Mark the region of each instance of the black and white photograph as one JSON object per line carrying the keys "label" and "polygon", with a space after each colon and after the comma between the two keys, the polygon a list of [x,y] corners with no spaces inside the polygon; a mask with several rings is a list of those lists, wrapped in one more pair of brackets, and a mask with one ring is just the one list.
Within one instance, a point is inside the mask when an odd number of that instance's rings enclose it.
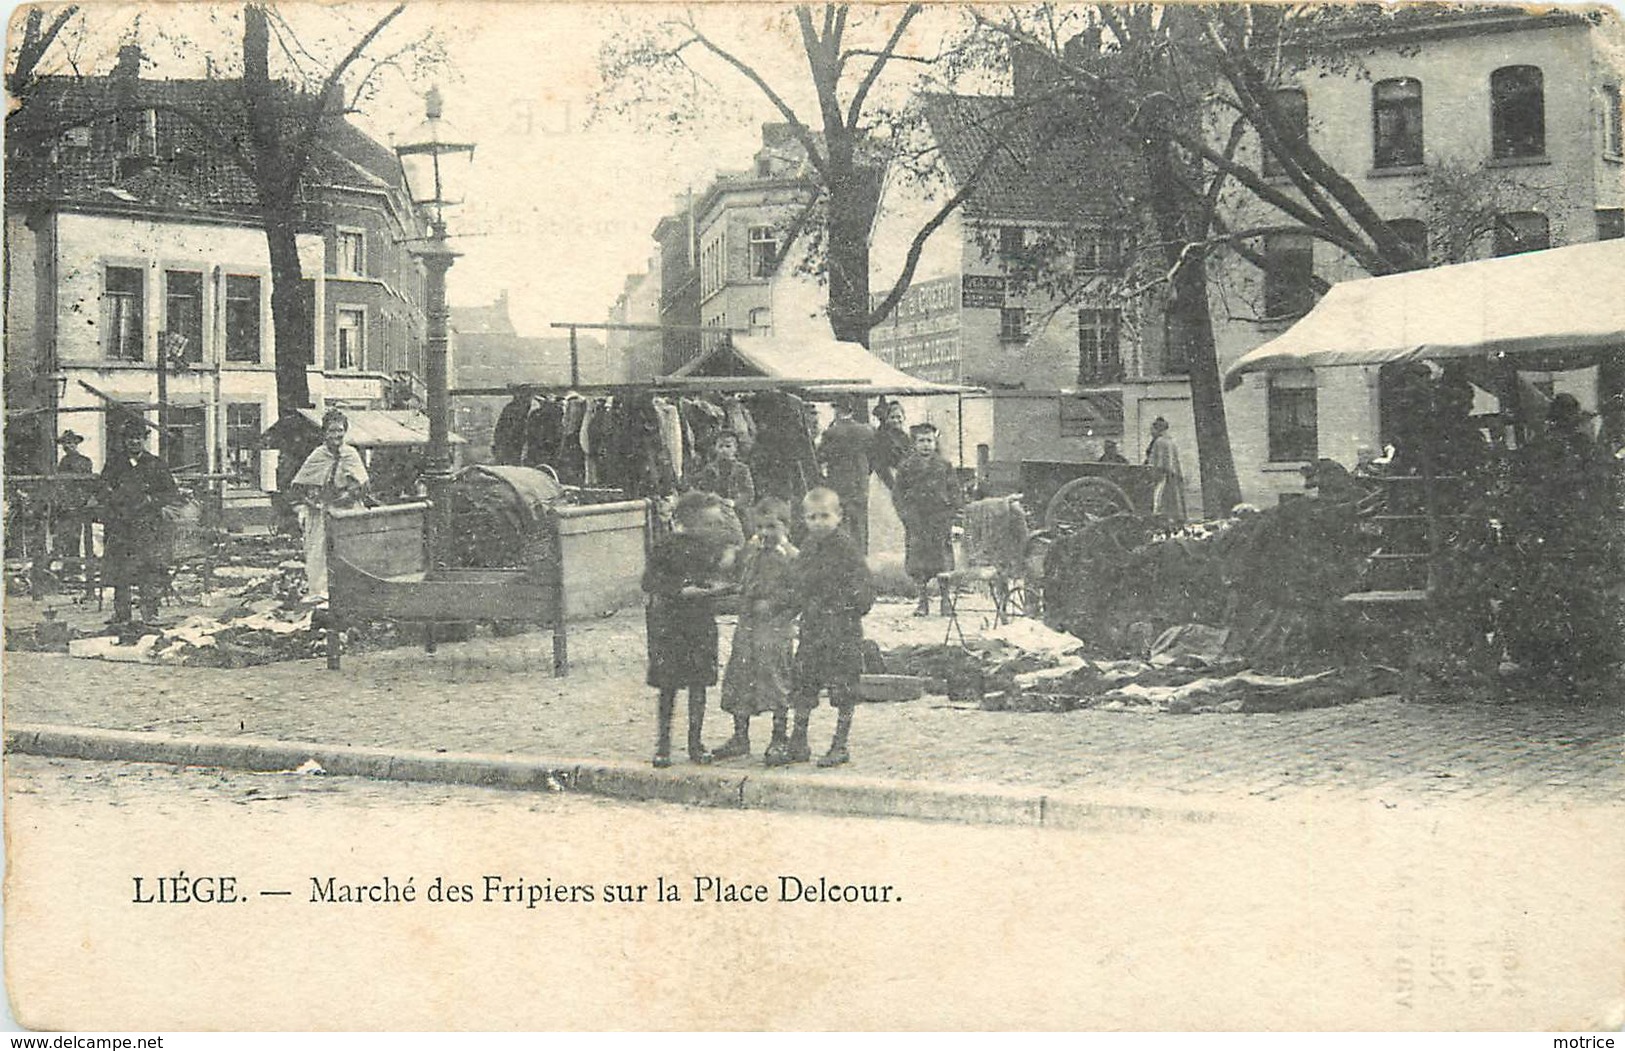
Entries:
{"label": "black and white photograph", "polygon": [[83,2],[13,7],[4,68],[4,965],[13,1026],[55,1033],[1056,1031],[1541,1033],[1533,1047],[1596,1047],[1625,1028],[1625,17],[1617,6],[1413,3],[1045,3]]}

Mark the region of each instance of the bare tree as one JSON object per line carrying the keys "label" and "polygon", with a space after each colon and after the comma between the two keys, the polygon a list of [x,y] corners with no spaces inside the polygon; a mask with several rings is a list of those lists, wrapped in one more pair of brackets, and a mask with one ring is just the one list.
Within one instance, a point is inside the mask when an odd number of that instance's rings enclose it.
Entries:
{"label": "bare tree", "polygon": [[[909,30],[924,9],[919,3],[900,8],[872,47],[854,39],[848,5],[830,3],[820,8],[804,5],[795,7],[793,32],[806,62],[805,82],[793,85],[804,95],[810,86],[817,115],[806,117],[791,103],[790,80],[773,81],[780,74],[741,49],[721,44],[692,13],[622,34],[601,52],[600,67],[606,86],[599,100],[599,110],[637,111],[674,120],[684,115],[670,106],[675,88],[710,96],[716,87],[708,77],[718,65],[759,92],[781,116],[803,151],[814,174],[815,196],[790,229],[815,235],[828,285],[828,314],[836,338],[868,344],[870,328],[888,315],[908,288],[927,239],[971,196],[999,150],[998,135],[981,160],[912,237],[900,274],[883,296],[871,303],[869,235],[885,167],[909,118],[876,98],[876,88],[888,70],[906,64],[928,69],[944,62],[944,55],[913,55],[902,47]],[[1003,115],[1011,122],[1021,119],[1021,106],[1013,103]]]}
{"label": "bare tree", "polygon": [[[255,211],[266,236],[271,270],[271,297],[279,415],[310,405],[307,373],[314,321],[302,294],[303,273],[297,250],[297,233],[307,217],[307,183],[316,154],[329,145],[334,128],[373,94],[383,73],[412,66],[423,72],[444,62],[443,48],[431,30],[382,52],[379,41],[406,6],[399,3],[363,27],[345,49],[315,48],[300,39],[274,6],[254,1],[243,6],[240,27],[230,30],[240,36],[241,68],[233,121],[204,107],[102,93],[62,118],[8,119],[7,157],[50,141],[72,126],[140,110],[164,113],[179,119],[209,152],[230,162],[252,182],[256,192]],[[24,110],[42,58],[61,38],[76,9],[69,6],[47,21],[42,9],[31,9],[7,74],[7,85]]]}

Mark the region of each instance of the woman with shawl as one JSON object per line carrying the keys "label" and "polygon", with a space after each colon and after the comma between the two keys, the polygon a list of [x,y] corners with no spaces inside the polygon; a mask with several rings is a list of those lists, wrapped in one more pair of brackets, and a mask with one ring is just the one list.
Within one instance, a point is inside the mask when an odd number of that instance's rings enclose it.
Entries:
{"label": "woman with shawl", "polygon": [[298,510],[304,538],[304,552],[307,576],[307,601],[325,600],[328,588],[325,544],[326,514],[329,509],[352,506],[361,501],[369,480],[366,468],[358,451],[344,442],[349,422],[343,413],[334,408],[323,416],[323,443],[309,455],[291,482],[298,501]]}

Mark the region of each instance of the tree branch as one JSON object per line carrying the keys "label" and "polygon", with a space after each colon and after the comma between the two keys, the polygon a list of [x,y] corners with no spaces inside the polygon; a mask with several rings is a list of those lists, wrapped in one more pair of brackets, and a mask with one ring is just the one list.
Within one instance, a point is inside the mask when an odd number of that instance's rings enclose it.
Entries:
{"label": "tree branch", "polygon": [[905,258],[903,269],[887,294],[869,313],[865,327],[872,328],[890,314],[910,285],[926,241],[974,192],[1000,152],[1007,148],[1001,137],[996,136],[963,184],[914,235]]}
{"label": "tree branch", "polygon": [[25,25],[24,38],[20,46],[14,67],[6,78],[6,89],[13,97],[21,98],[34,81],[37,66],[68,22],[80,9],[76,6],[69,6],[58,12],[49,27],[44,27],[43,8],[30,8]]}
{"label": "tree branch", "polygon": [[304,157],[320,128],[322,122],[332,104],[332,99],[349,67],[358,59],[377,36],[399,15],[405,10],[405,3],[398,3],[355,43],[341,61],[335,65],[324,80],[313,100],[304,125],[294,138],[292,148],[297,156]]}
{"label": "tree branch", "polygon": [[785,118],[790,125],[793,133],[806,151],[809,160],[827,181],[827,165],[810,130],[789,105],[754,68],[714,42],[690,22],[676,22],[691,34],[691,43],[697,43],[732,67],[753,83]]}
{"label": "tree branch", "polygon": [[898,45],[909,24],[923,10],[919,4],[910,4],[900,17],[887,42],[858,85],[848,107],[847,124],[848,128],[855,128],[868,94],[884,67],[895,54]]}

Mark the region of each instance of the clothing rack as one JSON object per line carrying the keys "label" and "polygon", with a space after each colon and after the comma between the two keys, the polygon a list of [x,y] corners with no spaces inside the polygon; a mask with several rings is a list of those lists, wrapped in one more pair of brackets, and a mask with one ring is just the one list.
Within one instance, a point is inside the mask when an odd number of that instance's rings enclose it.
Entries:
{"label": "clothing rack", "polygon": [[573,393],[585,396],[648,393],[687,393],[710,391],[726,393],[748,393],[830,386],[861,385],[865,381],[855,378],[829,379],[792,379],[761,377],[671,377],[648,382],[634,383],[569,385],[533,383],[511,384],[500,387],[453,388],[447,392],[452,396],[514,396],[525,393],[563,395]]}

